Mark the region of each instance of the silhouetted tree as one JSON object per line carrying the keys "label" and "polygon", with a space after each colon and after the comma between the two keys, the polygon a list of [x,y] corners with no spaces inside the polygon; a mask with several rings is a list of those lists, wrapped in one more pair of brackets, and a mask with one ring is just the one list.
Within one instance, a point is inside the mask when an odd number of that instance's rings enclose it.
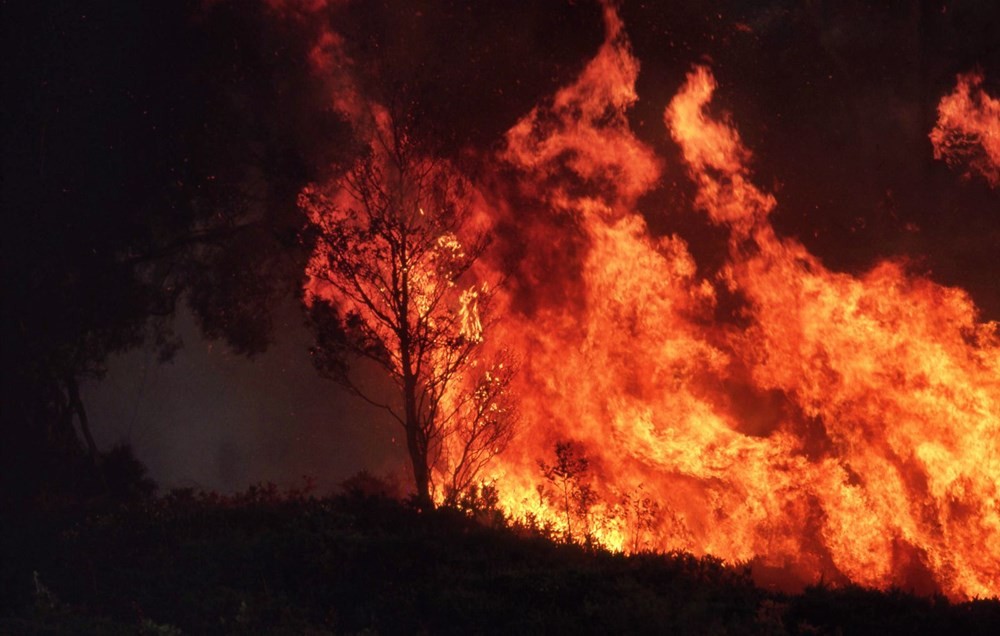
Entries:
{"label": "silhouetted tree", "polygon": [[625,526],[628,533],[629,548],[633,553],[638,552],[643,545],[645,536],[656,527],[661,515],[661,505],[646,493],[644,487],[641,483],[634,490],[621,493],[620,508]]}
{"label": "silhouetted tree", "polygon": [[[578,445],[569,441],[559,441],[555,447],[555,462],[550,464],[538,459],[538,464],[545,478],[556,490],[555,499],[563,511],[566,523],[566,538],[571,541],[574,537],[572,520],[575,516],[586,522],[586,518],[591,508],[596,502],[596,495],[588,480],[590,465],[589,458],[583,455]],[[589,533],[589,528],[585,528],[584,537]],[[544,487],[539,492],[544,495]]]}
{"label": "silhouetted tree", "polygon": [[[316,249],[307,272],[310,280],[306,296],[317,338],[313,353],[317,368],[365,400],[386,410],[403,426],[419,505],[431,506],[432,472],[439,460],[448,459],[439,466],[448,472],[446,488],[453,491],[468,485],[486,461],[506,446],[515,416],[507,391],[513,368],[503,355],[491,364],[480,358],[494,290],[471,271],[487,246],[487,235],[473,223],[469,185],[450,164],[422,153],[401,117],[374,116],[372,151],[328,192],[316,186],[305,189],[300,204],[308,211],[316,232]],[[352,356],[374,362],[388,373],[398,389],[398,399],[387,402],[360,384],[350,367]]]}
{"label": "silhouetted tree", "polygon": [[[298,27],[284,30],[263,4],[180,2],[149,5],[55,0],[5,6],[5,86],[14,98],[5,101],[3,122],[3,379],[0,419],[0,504],[25,505],[47,490],[78,497],[104,461],[91,432],[83,388],[86,381],[102,377],[110,356],[146,344],[167,360],[180,344],[169,328],[173,312],[186,301],[207,336],[224,340],[240,353],[256,353],[268,346],[271,307],[298,288],[309,251],[296,234],[304,222],[295,199],[303,184],[315,179],[350,146],[350,128],[328,108],[327,88],[302,65],[310,46]],[[297,117],[275,117],[278,108]]]}

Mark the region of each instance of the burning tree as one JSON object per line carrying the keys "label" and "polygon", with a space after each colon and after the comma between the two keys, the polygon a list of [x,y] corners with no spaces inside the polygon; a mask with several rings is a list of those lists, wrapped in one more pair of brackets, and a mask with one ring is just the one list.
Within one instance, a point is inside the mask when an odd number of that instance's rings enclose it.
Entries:
{"label": "burning tree", "polygon": [[[476,280],[472,269],[488,245],[487,233],[474,225],[469,184],[447,162],[422,153],[406,128],[391,117],[377,117],[371,150],[330,190],[309,186],[300,196],[300,204],[308,213],[316,234],[316,246],[309,267],[305,298],[318,341],[312,351],[317,368],[362,399],[387,411],[404,429],[419,505],[430,506],[436,473],[442,477],[445,496],[452,496],[470,485],[487,461],[508,445],[516,416],[508,390],[514,367],[503,352],[487,363],[482,348],[496,286]],[[376,390],[365,387],[351,371],[352,360],[370,360],[388,373],[399,392],[386,402]]]}

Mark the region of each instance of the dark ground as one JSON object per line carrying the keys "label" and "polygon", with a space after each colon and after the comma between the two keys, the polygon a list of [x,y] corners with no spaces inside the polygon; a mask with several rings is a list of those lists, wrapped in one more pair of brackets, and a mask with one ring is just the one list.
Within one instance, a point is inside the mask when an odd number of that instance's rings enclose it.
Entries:
{"label": "dark ground", "polygon": [[422,512],[361,487],[346,495],[317,499],[302,492],[282,493],[270,486],[229,497],[185,491],[126,505],[101,504],[14,516],[3,523],[0,634],[177,634],[462,633],[921,634],[996,634],[1000,623],[1000,602],[996,599],[954,604],[942,598],[922,598],[902,592],[816,586],[798,595],[783,595],[756,588],[747,569],[685,554],[622,555],[560,542],[542,529],[510,524],[486,505]]}

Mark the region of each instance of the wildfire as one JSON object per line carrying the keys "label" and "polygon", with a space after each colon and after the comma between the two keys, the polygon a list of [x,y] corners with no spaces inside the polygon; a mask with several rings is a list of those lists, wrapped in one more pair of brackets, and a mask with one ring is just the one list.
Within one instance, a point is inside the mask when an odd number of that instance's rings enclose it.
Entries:
{"label": "wildfire", "polygon": [[993,187],[1000,185],[1000,99],[989,96],[982,88],[984,77],[980,71],[957,76],[956,90],[942,99],[938,107],[938,122],[930,136],[934,149],[934,157],[945,161],[952,166],[967,165],[966,177],[970,177],[972,172],[978,173]]}
{"label": "wildfire", "polygon": [[[955,597],[996,594],[1000,584],[1000,492],[1000,353],[995,324],[977,323],[975,307],[965,293],[907,273],[901,263],[883,262],[859,277],[830,271],[799,242],[777,236],[767,219],[777,200],[751,182],[750,155],[734,127],[706,112],[716,85],[709,69],[696,66],[664,116],[698,190],[695,205],[732,234],[730,259],[716,280],[700,280],[685,241],[677,235],[654,239],[632,204],[655,181],[657,162],[620,117],[602,121],[584,116],[538,133],[537,109],[511,130],[504,158],[521,169],[525,191],[542,192],[559,168],[594,186],[587,195],[548,194],[548,205],[571,213],[586,238],[587,252],[579,265],[581,305],[542,307],[532,316],[508,315],[499,338],[529,352],[517,389],[527,424],[494,471],[509,511],[544,519],[565,530],[565,503],[539,489],[538,459],[550,455],[558,440],[572,440],[590,463],[586,484],[594,493],[577,511],[585,530],[613,548],[640,547],[691,550],[735,561],[755,559],[810,580],[846,578],[867,585],[934,586]],[[597,111],[623,112],[633,79],[635,64],[613,13],[608,18],[608,41],[578,82],[559,92],[545,116],[563,118],[562,104],[582,103]],[[745,297],[746,328],[714,324],[711,318],[720,285]],[[640,489],[659,503],[641,528],[623,509]],[[757,408],[774,410],[764,430],[751,430],[749,413],[732,398],[734,392],[750,393]],[[572,161],[560,164],[553,146],[571,150]],[[601,177],[617,175],[612,188]]]}
{"label": "wildfire", "polygon": [[[487,465],[481,476],[496,482],[505,510],[618,549],[683,549],[782,570],[790,577],[939,590],[955,598],[996,595],[1000,588],[1000,340],[997,324],[980,322],[969,295],[908,272],[904,263],[887,261],[858,276],[829,270],[801,242],[777,235],[768,217],[779,201],[753,183],[752,156],[733,125],[706,109],[717,87],[709,68],[695,67],[663,116],[697,190],[695,206],[730,235],[728,259],[717,275],[702,277],[682,236],[653,236],[635,202],[659,183],[663,162],[631,131],[626,114],[637,98],[634,86],[639,68],[616,11],[606,7],[606,41],[575,83],[562,89],[512,127],[496,160],[516,182],[479,188],[476,214],[510,229],[531,246],[499,303],[502,315],[486,333],[476,317],[462,321],[490,346],[510,348],[521,362],[512,386],[522,421],[506,452]],[[982,76],[969,75],[941,103],[939,124],[932,134],[936,156],[965,162],[995,186],[1000,178],[999,102],[981,91]],[[723,293],[740,299],[741,321],[717,321],[717,306]],[[467,296],[462,307],[475,308],[475,296]]]}

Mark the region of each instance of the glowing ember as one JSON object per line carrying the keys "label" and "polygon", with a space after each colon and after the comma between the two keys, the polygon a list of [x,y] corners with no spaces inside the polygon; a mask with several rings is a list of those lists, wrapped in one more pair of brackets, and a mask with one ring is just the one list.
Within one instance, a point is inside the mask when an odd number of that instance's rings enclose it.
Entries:
{"label": "glowing ember", "polygon": [[[606,8],[607,41],[579,78],[513,126],[497,159],[516,182],[479,186],[477,214],[530,247],[513,272],[497,272],[483,279],[513,276],[507,297],[497,298],[503,317],[484,335],[487,346],[508,346],[522,362],[511,390],[518,396],[522,424],[507,451],[488,465],[480,476],[496,482],[506,510],[618,549],[684,549],[779,570],[792,579],[841,581],[942,591],[955,599],[1000,593],[1000,339],[996,323],[978,323],[976,308],[965,293],[908,273],[903,264],[885,261],[859,277],[829,270],[798,241],[777,236],[768,219],[777,199],[752,183],[751,154],[732,125],[706,111],[717,84],[708,68],[696,67],[665,111],[665,121],[697,188],[696,207],[731,234],[728,261],[717,276],[702,279],[686,243],[680,236],[654,237],[635,203],[658,183],[663,164],[629,127],[626,111],[635,102],[638,68],[616,11]],[[997,102],[981,91],[981,77],[963,76],[955,93],[943,100],[933,137],[937,156],[962,160],[996,186],[998,174]],[[715,319],[722,292],[743,302],[739,322]],[[477,319],[463,317],[463,328],[481,334]]]}

